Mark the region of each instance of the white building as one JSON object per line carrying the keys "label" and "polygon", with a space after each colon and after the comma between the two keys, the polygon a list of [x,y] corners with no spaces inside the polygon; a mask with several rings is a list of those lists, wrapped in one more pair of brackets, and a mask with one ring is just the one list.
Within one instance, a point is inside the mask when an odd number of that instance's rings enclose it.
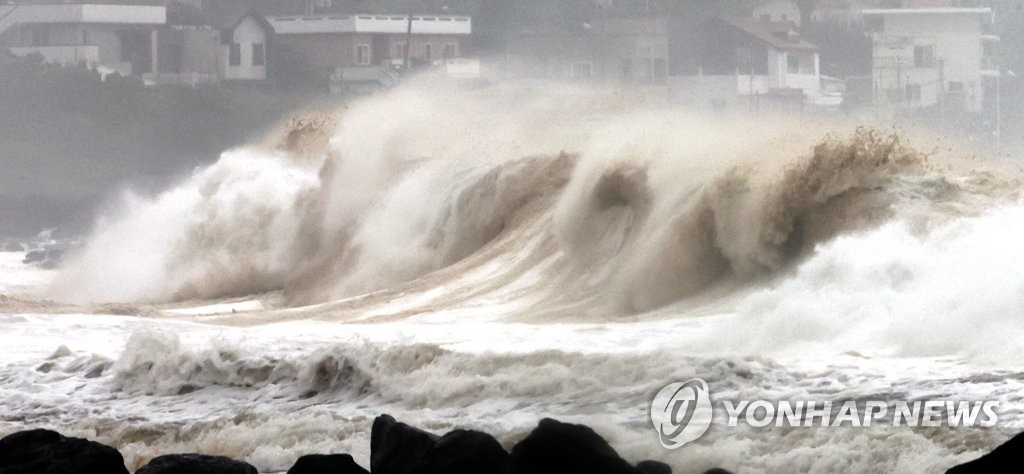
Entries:
{"label": "white building", "polygon": [[268,46],[274,28],[260,15],[254,12],[248,12],[220,26],[221,38],[221,51],[220,58],[221,76],[222,80],[247,81],[259,81],[266,80],[268,76]]}
{"label": "white building", "polygon": [[451,63],[456,62],[465,66],[465,61],[462,57],[462,41],[472,33],[472,18],[467,16],[435,15],[381,15],[359,14],[355,15],[286,16],[268,17],[278,46],[301,55],[314,72],[325,78],[331,91],[361,93],[389,87],[398,82],[398,69],[404,66],[407,57],[412,68],[448,69]]}
{"label": "white building", "polygon": [[999,74],[992,53],[998,38],[985,32],[994,19],[990,8],[907,8],[903,9],[876,9],[863,11],[865,24],[871,33],[873,42],[873,94],[875,104],[915,108],[938,106],[946,110],[981,111],[987,89]]}
{"label": "white building", "polygon": [[166,8],[161,6],[110,5],[104,4],[26,4],[0,6],[0,46],[5,46],[15,55],[39,54],[47,61],[65,63],[84,63],[91,66],[126,75],[147,73],[156,69],[156,28],[166,23]]}
{"label": "white building", "polygon": [[802,111],[805,106],[836,106],[841,104],[842,96],[822,87],[819,52],[817,46],[800,37],[793,22],[741,17],[724,17],[707,26],[704,34],[706,47],[702,54],[700,70],[697,75],[671,77],[669,84],[676,99],[681,102],[699,107],[719,109]]}

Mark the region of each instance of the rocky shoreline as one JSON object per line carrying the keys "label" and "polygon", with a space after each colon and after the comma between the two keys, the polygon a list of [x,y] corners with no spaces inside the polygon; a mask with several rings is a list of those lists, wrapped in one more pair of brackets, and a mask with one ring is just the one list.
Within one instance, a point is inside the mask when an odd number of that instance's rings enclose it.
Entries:
{"label": "rocky shoreline", "polygon": [[[451,474],[567,474],[574,473],[627,474],[672,474],[672,467],[660,462],[647,460],[634,465],[621,458],[605,440],[589,427],[545,419],[527,436],[508,451],[490,434],[469,430],[455,430],[441,436],[402,423],[387,414],[374,419],[371,435],[370,469],[359,465],[349,454],[311,454],[298,459],[286,474]],[[116,449],[88,440],[66,437],[51,430],[37,429],[12,434],[0,440],[0,474],[129,474],[122,455]],[[258,474],[256,468],[245,462],[223,457],[188,453],[159,456],[137,470],[134,474]],[[1020,461],[1024,448],[1024,432],[981,458],[949,469],[946,474],[1009,473],[1022,472]],[[727,470],[715,468],[704,474],[731,474]]]}

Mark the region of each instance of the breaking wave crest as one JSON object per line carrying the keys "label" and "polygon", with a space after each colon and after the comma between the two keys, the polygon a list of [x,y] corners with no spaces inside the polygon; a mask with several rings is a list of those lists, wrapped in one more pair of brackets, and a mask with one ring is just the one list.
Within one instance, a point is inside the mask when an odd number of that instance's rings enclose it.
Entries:
{"label": "breaking wave crest", "polygon": [[[613,114],[592,105],[593,97],[523,97],[514,93],[431,91],[410,87],[364,100],[328,119],[322,116],[288,129],[285,139],[231,151],[168,191],[149,197],[126,193],[122,206],[103,217],[85,247],[68,261],[51,290],[52,297],[79,302],[163,302],[219,298],[280,291],[287,305],[329,302],[366,294],[395,294],[436,289],[452,302],[487,296],[521,300],[536,318],[562,314],[629,314],[653,309],[709,290],[778,274],[826,240],[899,218],[927,222],[975,212],[972,198],[989,204],[997,197],[998,180],[978,185],[903,143],[903,134],[862,127],[843,134],[788,123],[742,124],[707,120],[676,111]],[[745,137],[733,133],[737,126],[747,127]]]}
{"label": "breaking wave crest", "polygon": [[677,176],[678,180],[652,189],[647,182],[649,172],[667,174],[673,170],[627,167],[596,170],[595,176],[583,177],[575,196],[570,193],[560,206],[562,245],[585,261],[615,261],[611,287],[622,293],[619,301],[632,310],[650,309],[693,294],[727,277],[746,279],[776,271],[822,242],[839,234],[877,224],[890,216],[900,193],[920,191],[901,187],[899,177],[924,173],[924,156],[901,145],[898,135],[884,135],[871,129],[858,129],[851,138],[827,137],[809,152],[792,156],[776,156],[777,163],[745,162],[728,167],[712,178]]}

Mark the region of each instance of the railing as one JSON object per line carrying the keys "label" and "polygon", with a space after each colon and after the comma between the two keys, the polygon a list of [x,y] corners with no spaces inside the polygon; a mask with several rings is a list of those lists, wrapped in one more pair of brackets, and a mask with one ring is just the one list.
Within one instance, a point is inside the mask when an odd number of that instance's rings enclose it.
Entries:
{"label": "railing", "polygon": [[[407,32],[409,24],[409,16],[361,15],[329,15],[325,16],[282,16],[268,18],[279,34],[340,33],[352,32],[402,34]],[[412,15],[413,34],[469,34],[473,31],[471,17],[459,16]]]}

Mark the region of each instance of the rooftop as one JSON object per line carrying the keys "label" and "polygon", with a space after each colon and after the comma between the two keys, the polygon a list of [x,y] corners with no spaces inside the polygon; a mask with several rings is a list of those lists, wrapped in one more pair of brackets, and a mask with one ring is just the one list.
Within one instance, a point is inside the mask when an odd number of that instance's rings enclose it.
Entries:
{"label": "rooftop", "polygon": [[157,25],[166,23],[166,8],[161,6],[115,5],[112,4],[21,4],[23,5],[0,6],[0,15],[6,24],[29,23],[63,24],[70,23],[118,24]]}
{"label": "rooftop", "polygon": [[721,17],[724,22],[767,44],[774,49],[786,51],[811,51],[819,49],[815,45],[803,39],[796,30],[795,24],[788,21],[772,21],[768,22],[752,18],[742,17]]}

